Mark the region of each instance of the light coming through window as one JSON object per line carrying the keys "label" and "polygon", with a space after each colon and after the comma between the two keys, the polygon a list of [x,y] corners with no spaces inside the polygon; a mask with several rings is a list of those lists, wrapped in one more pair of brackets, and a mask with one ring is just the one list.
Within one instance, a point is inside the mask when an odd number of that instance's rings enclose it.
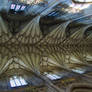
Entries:
{"label": "light coming through window", "polygon": [[43,73],[50,79],[52,80],[56,80],[61,78],[61,76],[54,74],[50,74],[52,73],[48,74],[47,72]]}
{"label": "light coming through window", "polygon": [[27,85],[27,82],[21,77],[13,76],[15,77],[10,78],[10,81],[11,87],[15,87]]}
{"label": "light coming through window", "polygon": [[77,73],[81,74],[85,73],[85,70],[73,69],[72,70],[72,71]]}

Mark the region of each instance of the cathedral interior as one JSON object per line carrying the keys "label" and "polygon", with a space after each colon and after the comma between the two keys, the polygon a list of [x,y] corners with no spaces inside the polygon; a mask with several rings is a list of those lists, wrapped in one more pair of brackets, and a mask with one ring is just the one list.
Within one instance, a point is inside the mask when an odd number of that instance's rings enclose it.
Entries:
{"label": "cathedral interior", "polygon": [[0,92],[92,92],[92,41],[92,7],[92,0],[0,0]]}

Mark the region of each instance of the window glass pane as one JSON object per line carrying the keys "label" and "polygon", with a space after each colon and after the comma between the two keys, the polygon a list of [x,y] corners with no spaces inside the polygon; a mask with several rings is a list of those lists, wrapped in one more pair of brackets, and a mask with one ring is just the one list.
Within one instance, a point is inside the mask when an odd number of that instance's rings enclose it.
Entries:
{"label": "window glass pane", "polygon": [[15,4],[11,4],[11,9],[14,9],[15,8]]}
{"label": "window glass pane", "polygon": [[20,81],[22,85],[27,85],[27,83],[24,79],[20,77]]}
{"label": "window glass pane", "polygon": [[52,76],[53,75],[48,74],[47,73],[47,77],[51,79],[52,80],[56,79]]}
{"label": "window glass pane", "polygon": [[86,71],[84,70],[80,70],[72,69],[72,71],[82,74]]}
{"label": "window glass pane", "polygon": [[16,5],[16,7],[15,11],[18,11],[20,9],[21,5]]}
{"label": "window glass pane", "polygon": [[21,77],[13,76],[13,78],[10,78],[10,81],[11,87],[15,87],[25,85],[27,85],[27,82]]}
{"label": "window glass pane", "polygon": [[61,77],[57,75],[53,74],[53,75],[56,79],[60,79]]}
{"label": "window glass pane", "polygon": [[15,82],[17,86],[21,86],[21,84],[19,80],[20,79],[15,78],[17,79],[14,79]]}
{"label": "window glass pane", "polygon": [[11,87],[16,87],[16,85],[13,79],[11,77],[10,80]]}
{"label": "window glass pane", "polygon": [[60,79],[62,77],[55,74],[47,74],[46,76],[52,80]]}
{"label": "window glass pane", "polygon": [[26,7],[27,6],[23,6],[22,5],[21,10],[24,10]]}

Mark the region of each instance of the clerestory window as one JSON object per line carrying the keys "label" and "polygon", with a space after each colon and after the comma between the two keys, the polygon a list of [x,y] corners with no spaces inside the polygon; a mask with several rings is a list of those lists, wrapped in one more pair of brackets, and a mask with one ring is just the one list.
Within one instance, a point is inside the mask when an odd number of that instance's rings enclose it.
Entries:
{"label": "clerestory window", "polygon": [[13,76],[15,77],[10,78],[10,83],[11,87],[17,87],[27,85],[27,82],[21,77]]}

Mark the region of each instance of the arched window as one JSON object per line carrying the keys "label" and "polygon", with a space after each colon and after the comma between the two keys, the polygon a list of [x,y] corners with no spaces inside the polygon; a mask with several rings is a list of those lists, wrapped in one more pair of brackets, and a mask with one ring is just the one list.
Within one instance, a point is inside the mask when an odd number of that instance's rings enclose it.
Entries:
{"label": "arched window", "polygon": [[14,77],[10,78],[10,83],[11,87],[17,87],[27,85],[27,83],[22,77],[12,76]]}
{"label": "arched window", "polygon": [[26,6],[27,5],[21,5],[23,4],[19,5],[21,4],[16,4],[12,3],[10,9],[16,11],[21,11],[25,10]]}
{"label": "arched window", "polygon": [[72,69],[72,71],[77,73],[81,74],[85,73],[85,70],[81,69]]}
{"label": "arched window", "polygon": [[56,74],[48,73],[46,72],[44,73],[49,79],[54,80],[61,79],[61,76],[60,76]]}

